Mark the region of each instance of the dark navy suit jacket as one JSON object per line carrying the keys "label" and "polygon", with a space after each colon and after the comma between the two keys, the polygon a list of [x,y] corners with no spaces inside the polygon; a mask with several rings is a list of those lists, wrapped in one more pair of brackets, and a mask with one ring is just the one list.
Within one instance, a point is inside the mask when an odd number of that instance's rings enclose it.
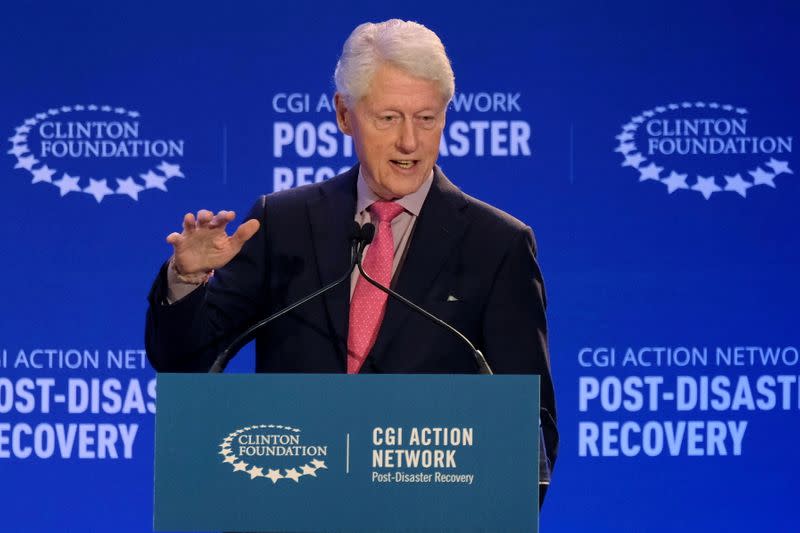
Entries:
{"label": "dark navy suit jacket", "polygon": [[[517,219],[461,192],[436,167],[433,182],[417,220],[402,267],[392,288],[460,330],[484,353],[494,373],[540,374],[542,421],[548,455],[555,461],[558,441],[555,419],[556,410],[547,349],[544,291],[531,229]],[[230,263],[217,271],[209,283],[172,305],[164,305],[166,290],[166,264],[161,270],[150,293],[146,329],[146,352],[155,370],[175,372],[207,371],[220,350],[247,326],[343,275],[350,264],[350,237],[356,205],[357,166],[345,173],[321,183],[263,196],[247,216],[261,221],[261,228]],[[345,373],[350,287],[347,281],[323,297],[310,302],[272,323],[256,339],[256,372]],[[361,373],[474,373],[478,369],[470,351],[457,338],[390,298],[377,340],[363,366]]]}

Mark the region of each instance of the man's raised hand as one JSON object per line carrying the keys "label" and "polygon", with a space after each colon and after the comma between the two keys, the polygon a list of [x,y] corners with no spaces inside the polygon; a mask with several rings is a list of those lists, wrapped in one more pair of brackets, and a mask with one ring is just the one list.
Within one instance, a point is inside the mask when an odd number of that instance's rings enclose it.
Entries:
{"label": "man's raised hand", "polygon": [[226,227],[235,217],[235,212],[222,210],[215,215],[209,210],[200,210],[196,217],[190,212],[184,216],[182,233],[172,232],[165,240],[174,247],[173,258],[177,272],[187,275],[206,273],[224,266],[240,251],[245,242],[258,231],[260,224],[257,220],[251,219],[240,225],[230,237],[226,232]]}

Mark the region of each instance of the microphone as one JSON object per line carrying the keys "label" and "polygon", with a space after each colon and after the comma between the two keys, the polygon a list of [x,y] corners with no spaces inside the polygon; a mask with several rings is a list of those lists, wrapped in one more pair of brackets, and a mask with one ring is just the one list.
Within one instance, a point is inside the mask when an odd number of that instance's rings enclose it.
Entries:
{"label": "microphone", "polygon": [[[367,275],[363,268],[361,258],[361,253],[356,256],[356,261],[360,274],[371,284],[388,295],[401,302],[415,311],[456,336],[466,344],[472,352],[481,374],[485,374],[492,375],[493,373],[484,356],[480,350],[478,350],[468,338],[452,326],[391,289],[382,285]],[[363,237],[369,236],[369,241],[364,244],[359,252],[363,252],[363,248],[372,241],[375,231],[374,225],[370,223],[366,223],[361,229]]]}
{"label": "microphone", "polygon": [[358,263],[365,247],[371,242],[374,235],[374,229],[373,225],[370,232],[360,227],[353,221],[350,236],[351,248],[350,265],[346,272],[339,278],[314,292],[265,318],[254,324],[233,340],[227,348],[218,355],[208,373],[222,373],[227,365],[243,346],[252,339],[252,335],[271,322],[313,299],[329,291],[344,282],[350,279],[353,270]]}

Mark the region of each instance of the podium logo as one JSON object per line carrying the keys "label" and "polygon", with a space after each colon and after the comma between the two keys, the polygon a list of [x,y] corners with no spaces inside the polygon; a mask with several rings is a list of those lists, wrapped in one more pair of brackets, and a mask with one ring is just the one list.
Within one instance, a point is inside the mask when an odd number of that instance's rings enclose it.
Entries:
{"label": "podium logo", "polygon": [[622,167],[629,167],[637,174],[640,182],[660,183],[668,194],[699,194],[708,201],[713,196],[728,196],[732,193],[746,199],[749,193],[776,188],[784,177],[795,172],[789,167],[794,139],[790,136],[764,134],[764,121],[753,120],[748,109],[727,104],[698,101],[666,104],[643,111],[622,126],[622,130],[616,137],[618,144],[614,150],[622,155]]}
{"label": "podium logo", "polygon": [[15,128],[15,134],[9,138],[12,148],[6,152],[17,159],[13,168],[30,175],[32,184],[45,183],[58,189],[60,197],[89,194],[99,203],[109,196],[125,196],[134,201],[139,201],[139,194],[149,194],[152,190],[167,191],[167,183],[171,178],[185,178],[179,163],[184,154],[184,140],[146,137],[139,112],[120,107],[89,104],[52,108],[34,115]]}
{"label": "podium logo", "polygon": [[319,470],[327,468],[324,460],[327,456],[327,445],[306,444],[302,441],[300,429],[282,425],[262,424],[240,428],[227,435],[220,444],[219,455],[223,456],[222,462],[231,465],[234,472],[240,472],[252,479],[267,478],[274,484],[281,480],[289,480],[299,483],[300,479],[306,477],[316,477]]}

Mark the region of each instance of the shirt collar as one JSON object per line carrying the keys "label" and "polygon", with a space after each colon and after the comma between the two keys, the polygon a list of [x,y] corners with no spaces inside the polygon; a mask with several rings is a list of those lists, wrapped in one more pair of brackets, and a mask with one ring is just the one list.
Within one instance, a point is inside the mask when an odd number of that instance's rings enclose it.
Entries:
{"label": "shirt collar", "polygon": [[[395,200],[396,203],[400,204],[403,208],[414,216],[419,216],[423,204],[431,187],[434,173],[432,168],[430,174],[422,184],[417,191]],[[361,213],[375,202],[381,200],[367,185],[362,173],[362,167],[359,165],[359,172],[357,182],[357,193],[356,214]]]}

